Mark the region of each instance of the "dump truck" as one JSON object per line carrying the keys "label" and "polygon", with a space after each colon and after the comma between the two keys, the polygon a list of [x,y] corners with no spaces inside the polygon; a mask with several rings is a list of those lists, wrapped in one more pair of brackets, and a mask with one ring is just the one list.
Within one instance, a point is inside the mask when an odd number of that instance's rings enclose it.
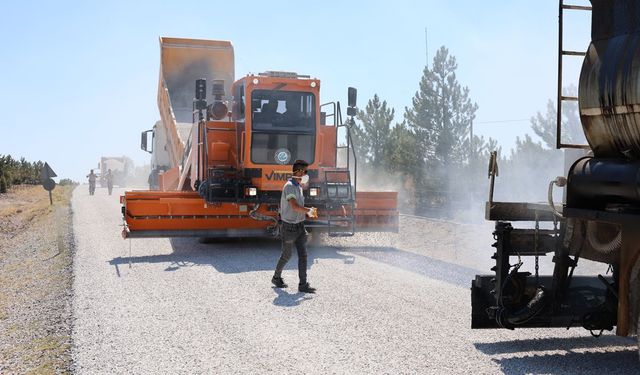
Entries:
{"label": "dump truck", "polygon": [[397,192],[360,192],[357,183],[357,163],[350,133],[354,120],[357,91],[349,87],[348,117],[343,123],[340,102],[320,103],[321,80],[292,72],[272,71],[235,78],[233,45],[227,41],[203,40],[160,37],[160,70],[157,101],[161,118],[152,129],[141,134],[141,148],[152,154],[152,169],[149,179],[151,191],[127,191],[121,198],[125,238],[156,237],[245,237],[278,235],[278,209],[282,187],[290,177],[294,161],[301,158],[309,163],[310,186],[305,191],[305,204],[317,208],[318,217],[306,220],[306,227],[313,232],[325,232],[332,236],[351,236],[357,231],[398,231]]}
{"label": "dump truck", "polygon": [[[561,0],[559,4],[560,15],[557,143],[559,148],[578,149],[583,145],[562,143],[561,109],[564,101],[577,101],[581,123],[587,142],[583,155],[572,162],[565,175],[548,182],[548,203],[494,202],[491,194],[486,206],[486,218],[495,222],[492,274],[477,275],[471,286],[472,328],[483,329],[504,328],[563,327],[582,326],[597,336],[605,330],[616,330],[617,336],[637,335],[640,324],[640,56],[640,4],[633,0],[591,0],[591,6],[570,5]],[[564,50],[562,42],[562,24],[564,12],[591,11],[591,41],[586,52]],[[570,56],[583,58],[577,97],[562,95],[562,59]],[[609,271],[598,275],[575,276],[574,272],[582,258],[609,265]],[[553,275],[539,275],[539,264],[543,261],[553,261]],[[494,153],[490,162],[491,192],[495,181],[496,158]],[[563,188],[565,197],[562,202],[553,202],[553,190]],[[533,272],[524,272],[522,266],[526,261]]]}
{"label": "dump truck", "polygon": [[167,144],[166,131],[162,121],[157,121],[154,125],[152,129],[142,132],[141,139],[141,149],[151,154],[150,167],[150,172],[148,178],[149,190],[159,190],[159,175],[170,169],[171,161],[169,150],[163,147]]}
{"label": "dump truck", "polygon": [[114,157],[102,156],[99,165],[99,181],[101,187],[107,187],[106,175],[109,169],[111,169],[113,177],[113,184],[120,187],[125,187],[128,179],[131,175],[133,170],[133,163],[131,159],[125,156]]}

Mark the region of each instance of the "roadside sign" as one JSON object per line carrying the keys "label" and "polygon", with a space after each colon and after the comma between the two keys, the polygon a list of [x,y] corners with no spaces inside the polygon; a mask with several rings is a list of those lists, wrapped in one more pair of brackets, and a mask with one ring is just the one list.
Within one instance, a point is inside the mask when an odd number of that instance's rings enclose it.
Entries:
{"label": "roadside sign", "polygon": [[45,164],[41,172],[41,179],[44,180],[49,179],[55,177],[57,177],[57,175],[51,168],[46,161]]}
{"label": "roadside sign", "polygon": [[52,191],[55,187],[56,184],[54,180],[50,178],[42,181],[42,184],[45,190],[50,191]]}
{"label": "roadside sign", "polygon": [[52,177],[57,177],[57,175],[50,167],[46,161],[41,173],[41,179],[43,188],[49,192],[50,204],[53,204],[51,191],[55,188],[56,184]]}

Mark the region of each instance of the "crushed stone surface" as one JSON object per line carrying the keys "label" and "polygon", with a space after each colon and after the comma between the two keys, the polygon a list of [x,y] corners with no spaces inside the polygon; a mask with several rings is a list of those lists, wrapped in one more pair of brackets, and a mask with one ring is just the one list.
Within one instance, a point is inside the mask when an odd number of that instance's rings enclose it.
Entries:
{"label": "crushed stone surface", "polygon": [[48,197],[45,204],[34,212],[22,212],[36,205],[44,197],[41,187],[22,187],[17,194],[0,197],[0,209],[12,209],[13,214],[0,217],[0,374],[55,373],[69,373],[71,366],[72,275],[73,243],[71,223],[72,213],[68,205],[57,203],[50,208]]}
{"label": "crushed stone surface", "polygon": [[[321,238],[320,244],[309,246],[309,280],[319,291],[314,295],[297,293],[297,262],[294,254],[283,275],[290,288],[273,289],[270,281],[280,250],[278,241],[224,239],[202,243],[195,239],[121,239],[122,221],[118,196],[124,192],[116,188],[112,197],[100,190],[91,197],[83,186],[75,190],[72,202],[76,249],[74,265],[73,342],[74,370],[80,374],[220,374],[235,373],[384,374],[565,374],[640,373],[635,338],[621,338],[606,332],[598,340],[582,329],[470,330],[470,284],[475,274],[489,274],[492,250],[491,225],[469,225],[401,217],[400,233],[362,233],[350,238]],[[551,269],[541,265],[541,272]]]}

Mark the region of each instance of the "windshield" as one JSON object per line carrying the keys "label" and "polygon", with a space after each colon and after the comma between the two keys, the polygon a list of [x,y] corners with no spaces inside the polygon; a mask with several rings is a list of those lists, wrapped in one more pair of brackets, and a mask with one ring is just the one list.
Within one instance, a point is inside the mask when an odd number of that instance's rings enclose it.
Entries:
{"label": "windshield", "polygon": [[304,92],[263,90],[254,90],[251,95],[252,115],[252,126],[253,130],[272,132],[295,134],[306,133],[315,133],[315,98],[312,93]]}
{"label": "windshield", "polygon": [[289,165],[293,164],[295,160],[300,159],[304,160],[311,164],[314,162],[315,146],[315,136],[311,134],[283,134],[260,132],[255,132],[252,134],[251,151],[251,161],[256,164],[276,164]]}
{"label": "windshield", "polygon": [[315,96],[311,93],[303,92],[266,90],[254,90],[251,95],[252,128],[251,155],[252,162],[258,164],[281,164],[285,165],[292,164],[295,160],[301,159],[313,164],[315,152]]}

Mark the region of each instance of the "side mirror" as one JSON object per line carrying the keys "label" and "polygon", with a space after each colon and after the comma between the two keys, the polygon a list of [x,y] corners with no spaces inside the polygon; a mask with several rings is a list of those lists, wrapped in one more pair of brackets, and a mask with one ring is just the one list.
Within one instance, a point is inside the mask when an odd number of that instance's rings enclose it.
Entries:
{"label": "side mirror", "polygon": [[356,107],[357,97],[357,89],[352,87],[349,87],[348,90],[348,107]]}
{"label": "side mirror", "polygon": [[153,152],[153,142],[148,143],[148,133],[151,133],[152,140],[153,138],[153,129],[149,130],[148,130],[141,133],[141,149],[146,152],[151,153]]}
{"label": "side mirror", "polygon": [[320,114],[320,121],[321,125],[326,125],[327,113],[323,111],[321,111]]}

